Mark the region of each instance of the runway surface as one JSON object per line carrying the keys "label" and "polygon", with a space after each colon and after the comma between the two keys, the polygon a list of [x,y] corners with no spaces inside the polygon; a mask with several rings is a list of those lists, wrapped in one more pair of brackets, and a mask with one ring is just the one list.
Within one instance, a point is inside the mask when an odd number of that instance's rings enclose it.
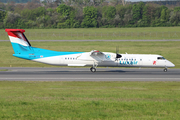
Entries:
{"label": "runway surface", "polygon": [[[1,67],[0,70],[0,81],[180,81],[180,69],[168,69],[168,71],[163,73],[163,69],[155,69],[147,68],[149,69],[141,68],[142,69],[136,68],[97,68],[97,71],[94,73],[90,72],[89,68],[32,68],[6,67]],[[3,70],[7,70],[8,71],[3,71]]]}

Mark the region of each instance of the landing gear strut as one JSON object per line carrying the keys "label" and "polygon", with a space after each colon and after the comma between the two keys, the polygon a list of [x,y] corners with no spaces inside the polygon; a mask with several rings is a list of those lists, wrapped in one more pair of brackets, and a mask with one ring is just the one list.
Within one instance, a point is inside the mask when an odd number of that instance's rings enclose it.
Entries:
{"label": "landing gear strut", "polygon": [[92,73],[96,72],[96,68],[92,67],[90,68],[91,72],[94,72]]}
{"label": "landing gear strut", "polygon": [[167,72],[167,68],[163,68],[165,69],[162,71]]}
{"label": "landing gear strut", "polygon": [[98,65],[94,60],[93,67],[90,68],[91,72],[94,72],[92,73],[96,72],[96,68]]}

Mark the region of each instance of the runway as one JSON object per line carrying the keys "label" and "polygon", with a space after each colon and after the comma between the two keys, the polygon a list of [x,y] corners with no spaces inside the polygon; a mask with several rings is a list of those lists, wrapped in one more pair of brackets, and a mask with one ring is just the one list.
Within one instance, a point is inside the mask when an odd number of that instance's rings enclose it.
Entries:
{"label": "runway", "polygon": [[[144,68],[138,69],[140,68],[97,68],[97,71],[94,73],[90,72],[89,68],[39,68],[9,67],[1,67],[0,70],[0,81],[180,81],[180,69],[168,69],[168,71],[163,73],[163,69],[158,69]],[[3,70],[7,70],[8,71],[3,71]]]}

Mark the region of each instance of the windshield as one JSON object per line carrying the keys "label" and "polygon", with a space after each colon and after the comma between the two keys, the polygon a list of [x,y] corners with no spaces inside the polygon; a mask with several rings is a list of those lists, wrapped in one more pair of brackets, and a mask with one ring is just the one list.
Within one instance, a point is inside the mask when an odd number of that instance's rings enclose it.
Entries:
{"label": "windshield", "polygon": [[165,58],[163,57],[157,57],[158,60],[165,60]]}

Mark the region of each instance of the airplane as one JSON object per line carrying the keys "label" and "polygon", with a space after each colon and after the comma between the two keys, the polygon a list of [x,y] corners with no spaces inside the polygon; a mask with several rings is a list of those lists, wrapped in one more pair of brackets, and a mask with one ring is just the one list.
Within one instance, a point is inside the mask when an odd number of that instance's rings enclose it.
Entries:
{"label": "airplane", "polygon": [[149,67],[164,68],[163,72],[167,72],[167,68],[171,67],[175,67],[175,65],[171,62],[160,55],[142,54],[119,54],[116,49],[116,53],[106,52],[101,52],[97,50],[93,50],[89,52],[73,52],[55,51],[32,47],[30,43],[26,37],[24,33],[26,31],[23,29],[5,29],[8,35],[12,45],[14,52],[13,56],[20,58],[29,60],[43,63],[48,64],[60,66],[90,66],[90,71],[92,72],[96,72],[97,65],[99,67]]}

